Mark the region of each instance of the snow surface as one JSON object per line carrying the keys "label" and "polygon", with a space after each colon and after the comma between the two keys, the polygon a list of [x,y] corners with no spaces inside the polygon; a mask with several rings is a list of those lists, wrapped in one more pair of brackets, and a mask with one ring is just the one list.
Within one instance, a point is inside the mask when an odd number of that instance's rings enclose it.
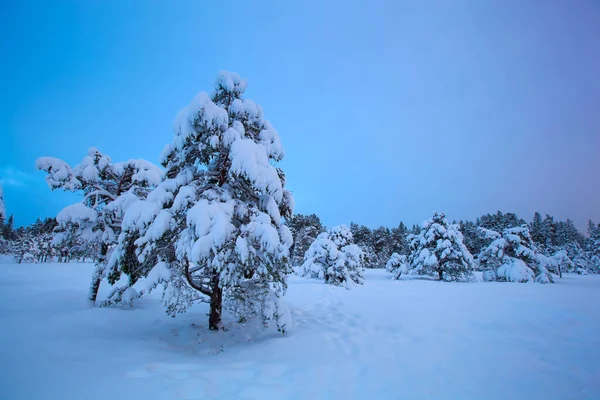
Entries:
{"label": "snow surface", "polygon": [[582,276],[567,274],[552,285],[498,283],[445,283],[422,278],[395,281],[383,270],[365,270],[365,284],[350,291],[315,280],[292,277],[286,299],[295,322],[288,337],[254,323],[241,327],[225,315],[226,332],[207,331],[207,304],[200,304],[174,319],[165,314],[157,294],[139,301],[135,310],[92,308],[87,303],[87,291],[93,264],[12,264],[8,257],[0,260],[0,399],[113,399],[502,399],[600,399],[600,275]]}

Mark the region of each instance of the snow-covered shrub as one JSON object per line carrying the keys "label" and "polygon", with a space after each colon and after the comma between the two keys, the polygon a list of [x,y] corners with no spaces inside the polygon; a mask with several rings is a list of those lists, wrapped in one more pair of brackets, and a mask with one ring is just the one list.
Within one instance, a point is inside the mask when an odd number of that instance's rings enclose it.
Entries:
{"label": "snow-covered shrub", "polygon": [[[521,283],[533,281],[535,277],[533,270],[527,266],[523,260],[516,258],[509,259],[497,269],[496,273],[497,279],[501,281],[516,282],[521,282]],[[541,281],[541,283],[546,283],[545,281]]]}
{"label": "snow-covered shrub", "polygon": [[386,271],[390,272],[393,276],[393,279],[400,279],[401,275],[406,273],[408,270],[407,255],[401,255],[397,253],[392,253],[391,257],[386,264]]}
{"label": "snow-covered shrub", "polygon": [[494,269],[490,270],[487,270],[483,271],[482,276],[482,280],[485,282],[496,281],[497,279],[497,275],[496,270],[492,270]]}
{"label": "snow-covered shrub", "polygon": [[303,265],[301,267],[301,275],[315,278],[324,279],[326,283],[350,288],[353,283],[362,285],[364,281],[363,274],[364,262],[362,249],[353,243],[352,232],[345,225],[340,225],[332,228],[318,236],[306,252]]}
{"label": "snow-covered shrub", "polygon": [[410,251],[408,259],[408,273],[433,276],[446,281],[470,281],[474,279],[472,272],[474,264],[473,258],[463,243],[463,237],[460,232],[457,224],[449,224],[443,213],[435,213],[432,218],[424,222],[420,233],[416,235],[409,235]]}
{"label": "snow-covered shrub", "polygon": [[[553,282],[552,274],[548,271],[548,267],[558,270],[558,260],[545,256],[539,252],[532,240],[527,225],[523,225],[519,227],[504,229],[501,235],[495,232],[496,239],[490,244],[482,250],[478,257],[480,263],[484,270],[496,271],[497,280],[501,281],[516,282],[529,282],[533,281],[541,283],[546,283]],[[488,273],[488,278],[494,274]]]}
{"label": "snow-covered shrub", "polygon": [[[283,159],[284,152],[277,132],[264,117],[262,108],[244,96],[247,82],[234,73],[221,73],[212,96],[202,91],[176,117],[172,144],[165,146],[160,162],[166,169],[166,179],[142,201],[135,202],[126,212],[118,245],[109,262],[109,275],[118,274],[128,247],[133,243],[144,272],[139,282],[115,288],[105,304],[121,304],[143,295],[160,284],[163,288],[163,303],[170,314],[186,311],[196,301],[210,302],[209,329],[219,330],[223,306],[244,320],[258,313],[265,321],[275,319],[279,329],[284,332],[289,325],[280,298],[285,292],[287,274],[291,272],[288,253],[293,239],[283,220],[291,217],[293,202],[291,193],[285,189],[285,174],[273,164]],[[163,271],[154,275],[155,268]]]}

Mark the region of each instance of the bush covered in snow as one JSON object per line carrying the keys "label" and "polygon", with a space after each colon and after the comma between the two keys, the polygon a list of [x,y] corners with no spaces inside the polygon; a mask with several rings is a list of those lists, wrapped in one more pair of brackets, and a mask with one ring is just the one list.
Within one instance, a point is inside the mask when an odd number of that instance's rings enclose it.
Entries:
{"label": "bush covered in snow", "polygon": [[300,271],[301,275],[315,278],[324,279],[325,283],[350,288],[352,284],[363,284],[364,255],[362,251],[357,245],[353,244],[353,239],[351,231],[345,225],[340,225],[332,228],[318,236],[313,242],[305,254],[304,262],[301,267]]}

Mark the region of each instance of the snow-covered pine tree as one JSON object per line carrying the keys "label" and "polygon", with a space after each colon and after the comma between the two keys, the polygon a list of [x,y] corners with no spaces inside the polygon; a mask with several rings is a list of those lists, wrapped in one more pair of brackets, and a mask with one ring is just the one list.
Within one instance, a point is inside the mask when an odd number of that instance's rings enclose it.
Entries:
{"label": "snow-covered pine tree", "polygon": [[590,272],[595,272],[588,253],[576,242],[569,242],[562,248],[566,253],[567,257],[572,261],[572,269],[568,268],[563,272],[575,272],[579,274],[587,274]]}
{"label": "snow-covered pine tree", "polygon": [[275,320],[280,331],[285,332],[289,327],[289,316],[280,300],[287,287],[286,278],[291,271],[289,249],[292,244],[292,234],[282,220],[291,218],[293,203],[292,195],[285,187],[285,176],[282,170],[273,165],[285,156],[278,133],[264,117],[262,108],[244,96],[246,81],[236,74],[224,72],[218,77],[213,95],[201,91],[177,116],[174,125],[175,137],[162,153],[161,161],[166,170],[166,179],[143,201],[138,202],[127,211],[123,226],[124,230],[111,265],[111,274],[119,272],[119,265],[131,244],[138,248],[138,257],[143,267],[149,269],[147,277],[132,285],[116,288],[107,303],[127,303],[160,285],[164,287],[163,302],[169,314],[184,312],[196,301],[210,302],[209,328],[216,331],[221,327],[223,306],[230,310],[242,321],[259,314],[265,322]]}
{"label": "snow-covered pine tree", "polygon": [[326,283],[339,286],[344,286],[349,289],[352,284],[363,284],[364,280],[363,276],[364,256],[362,251],[359,246],[353,243],[352,231],[344,225],[340,225],[332,228],[318,236],[306,252],[304,262],[301,268],[301,275],[315,278],[324,279]]}
{"label": "snow-covered pine tree", "polygon": [[2,233],[3,236],[5,240],[9,241],[13,241],[17,239],[17,235],[14,229],[14,216],[11,214],[4,225],[4,229]]}
{"label": "snow-covered pine tree", "polygon": [[502,234],[493,231],[489,231],[490,236],[496,238],[479,254],[478,259],[484,269],[484,280],[496,280],[514,282],[528,282],[533,281],[543,283],[553,282],[553,277],[547,268],[555,265],[540,252],[531,238],[528,226],[524,223],[523,226],[504,229]]}
{"label": "snow-covered pine tree", "polygon": [[563,248],[570,243],[576,243],[581,246],[584,240],[583,236],[577,229],[573,221],[569,219],[565,221],[560,221],[556,223],[556,231],[555,236],[554,245],[558,247]]}
{"label": "snow-covered pine tree", "polygon": [[83,193],[83,201],[65,207],[56,217],[60,231],[76,228],[76,236],[85,241],[97,241],[101,243],[97,264],[90,287],[89,300],[95,303],[100,283],[105,275],[107,256],[111,247],[116,243],[121,230],[122,217],[128,206],[137,200],[145,198],[149,190],[162,181],[163,173],[156,165],[144,160],[133,160],[115,163],[107,156],[101,153],[96,148],[91,148],[79,164],[73,167],[62,160],[50,157],[42,157],[37,160],[37,168],[48,173],[46,180],[50,188]]}
{"label": "snow-covered pine tree", "polygon": [[291,262],[293,266],[297,266],[301,265],[305,254],[311,243],[315,240],[317,236],[325,230],[319,218],[316,214],[305,215],[301,214],[295,214],[286,224],[289,228],[293,236],[294,242],[290,250]]}
{"label": "snow-covered pine tree", "polygon": [[596,225],[590,220],[588,223],[588,236],[585,241],[586,252],[587,254],[587,259],[589,260],[590,268],[594,273],[600,273],[600,225]]}
{"label": "snow-covered pine tree", "polygon": [[474,267],[474,260],[463,242],[463,237],[457,224],[449,224],[443,213],[435,212],[433,217],[423,223],[421,232],[417,235],[410,235],[408,239],[410,244],[410,253],[408,257],[409,273],[433,276],[440,280],[453,281],[469,281],[473,279],[472,271]]}
{"label": "snow-covered pine tree", "polygon": [[476,225],[473,221],[459,221],[459,229],[463,236],[464,243],[467,248],[471,254],[478,254],[483,247],[489,244],[490,240],[486,239],[481,233],[480,229]]}
{"label": "snow-covered pine tree", "polygon": [[384,268],[392,253],[392,249],[393,245],[391,232],[389,228],[381,226],[372,231],[373,245],[376,257],[376,263],[375,268]]}
{"label": "snow-covered pine tree", "polygon": [[369,269],[378,268],[379,260],[375,248],[375,239],[373,235],[373,231],[364,225],[358,225],[357,223],[351,222],[349,228],[353,236],[353,243],[360,247],[363,253],[364,267]]}
{"label": "snow-covered pine tree", "polygon": [[406,273],[408,270],[407,255],[401,255],[397,253],[393,253],[390,258],[386,264],[386,271],[391,273],[393,275],[393,279],[397,280],[400,279],[401,275]]}
{"label": "snow-covered pine tree", "polygon": [[519,218],[516,214],[512,213],[503,213],[498,210],[496,214],[487,214],[483,215],[477,219],[476,224],[479,228],[480,227],[498,232],[501,232],[505,229],[514,227],[518,227],[526,223],[523,219]]}
{"label": "snow-covered pine tree", "polygon": [[[542,224],[543,226],[543,221],[540,213],[535,211],[532,221],[529,226],[530,235],[534,243],[538,245],[544,244],[546,241],[543,231]],[[501,232],[502,230],[497,231]]]}

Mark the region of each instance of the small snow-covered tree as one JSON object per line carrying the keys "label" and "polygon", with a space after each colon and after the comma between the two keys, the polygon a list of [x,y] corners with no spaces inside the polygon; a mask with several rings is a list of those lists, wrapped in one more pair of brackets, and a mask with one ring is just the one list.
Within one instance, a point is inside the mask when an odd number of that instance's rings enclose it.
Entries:
{"label": "small snow-covered tree", "polygon": [[291,217],[293,202],[292,194],[285,187],[285,174],[274,164],[283,158],[284,152],[277,132],[264,117],[262,108],[244,96],[247,83],[236,74],[223,72],[219,77],[212,96],[202,91],[177,115],[174,126],[175,135],[171,144],[166,147],[161,157],[162,164],[166,169],[166,179],[143,201],[138,202],[127,211],[119,244],[111,259],[109,275],[117,275],[123,271],[121,266],[129,246],[136,247],[144,279],[114,289],[106,303],[128,303],[159,285],[164,287],[163,302],[169,314],[184,312],[196,301],[210,302],[209,328],[216,331],[221,327],[223,306],[244,321],[253,315],[260,315],[264,322],[275,320],[282,333],[289,327],[288,315],[280,299],[287,287],[286,276],[290,273],[289,254],[292,238],[290,231],[282,221]]}
{"label": "small snow-covered tree", "polygon": [[408,270],[407,255],[401,255],[397,253],[393,253],[390,258],[386,264],[386,271],[390,272],[396,280],[400,279],[401,275],[406,273]]}
{"label": "small snow-covered tree", "polygon": [[84,197],[82,201],[66,207],[57,215],[58,229],[59,233],[76,228],[76,236],[85,241],[96,241],[101,243],[97,264],[90,287],[89,300],[95,303],[100,283],[105,275],[107,256],[111,247],[115,244],[120,233],[123,214],[129,205],[135,201],[146,197],[148,191],[162,181],[162,171],[153,164],[144,160],[133,160],[115,163],[107,156],[101,153],[96,148],[91,148],[81,162],[73,168],[63,160],[50,157],[42,157],[37,160],[37,168],[48,173],[46,180],[50,188],[82,193]]}
{"label": "small snow-covered tree", "polygon": [[301,268],[301,275],[315,278],[324,279],[325,283],[350,288],[352,284],[364,284],[363,272],[364,258],[363,253],[359,246],[353,243],[353,238],[351,230],[344,225],[340,225],[332,228],[318,236],[308,249],[305,255],[304,262]]}
{"label": "small snow-covered tree", "polygon": [[16,263],[31,263],[35,262],[37,258],[36,255],[38,253],[38,249],[34,239],[31,235],[25,234],[18,238],[15,244],[14,250],[15,256],[14,258]]}
{"label": "small snow-covered tree", "polygon": [[524,223],[522,226],[504,229],[502,234],[488,230],[488,235],[495,238],[479,255],[478,259],[485,271],[484,276],[485,280],[496,280],[514,282],[528,282],[533,281],[543,283],[553,282],[552,274],[547,270],[558,265],[548,257],[543,255],[535,245],[531,238],[528,226]]}
{"label": "small snow-covered tree", "polygon": [[433,276],[440,280],[453,281],[469,281],[473,279],[472,271],[474,266],[473,258],[464,244],[462,235],[457,224],[449,224],[443,213],[435,213],[433,217],[423,223],[421,232],[417,235],[410,235],[408,239],[410,243],[410,253],[408,257],[409,273]]}

